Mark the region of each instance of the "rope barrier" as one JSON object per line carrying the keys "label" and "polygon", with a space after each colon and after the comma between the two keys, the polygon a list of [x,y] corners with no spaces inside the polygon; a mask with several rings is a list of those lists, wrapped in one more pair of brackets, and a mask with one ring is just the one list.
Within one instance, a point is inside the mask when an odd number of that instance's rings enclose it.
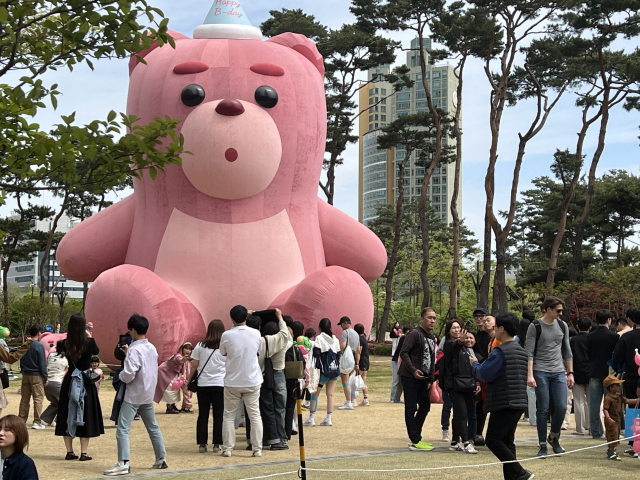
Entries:
{"label": "rope barrier", "polygon": [[296,471],[285,472],[266,475],[261,476],[244,478],[238,480],[255,480],[269,478],[280,476],[298,474],[300,470],[296,470]]}
{"label": "rope barrier", "polygon": [[496,466],[514,463],[521,463],[545,458],[560,457],[584,451],[607,446],[611,444],[634,439],[634,436],[614,441],[573,450],[558,454],[552,454],[545,457],[532,457],[524,459],[501,462],[495,462],[471,465],[460,465],[440,467],[413,468],[391,469],[333,469],[305,468],[306,471],[329,472],[355,472],[378,473],[403,472],[430,471],[452,470],[453,469],[470,468]]}

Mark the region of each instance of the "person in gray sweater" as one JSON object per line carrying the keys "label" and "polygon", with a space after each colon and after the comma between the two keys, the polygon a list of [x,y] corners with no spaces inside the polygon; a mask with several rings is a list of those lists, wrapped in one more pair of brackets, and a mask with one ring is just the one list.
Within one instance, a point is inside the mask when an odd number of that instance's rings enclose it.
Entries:
{"label": "person in gray sweater", "polygon": [[[545,299],[542,305],[542,317],[538,320],[534,320],[528,328],[525,346],[528,357],[528,386],[535,387],[536,397],[536,411],[537,429],[540,447],[538,457],[547,457],[547,442],[551,445],[554,453],[558,454],[566,452],[559,443],[561,427],[565,416],[567,405],[567,388],[572,388],[574,384],[573,359],[569,341],[569,333],[567,324],[560,319],[564,309],[564,304],[559,298],[550,296]],[[547,438],[547,420],[550,410],[550,404],[554,405],[551,414],[551,430]]]}
{"label": "person in gray sweater", "polygon": [[48,377],[46,359],[46,354],[44,346],[39,340],[43,331],[40,326],[34,325],[29,328],[29,334],[33,341],[21,361],[22,384],[21,389],[21,399],[19,407],[19,417],[26,423],[28,418],[30,407],[30,400],[33,396],[34,406],[34,419],[32,428],[37,429],[44,429],[45,425],[41,421],[40,417],[42,410],[43,401],[45,396],[44,388],[48,383]]}

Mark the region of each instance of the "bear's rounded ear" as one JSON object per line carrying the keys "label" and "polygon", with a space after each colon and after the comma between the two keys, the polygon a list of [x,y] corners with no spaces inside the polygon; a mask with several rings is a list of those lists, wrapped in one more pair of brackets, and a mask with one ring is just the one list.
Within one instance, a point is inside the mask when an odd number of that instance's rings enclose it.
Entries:
{"label": "bear's rounded ear", "polygon": [[325,70],[323,58],[319,52],[315,43],[304,35],[292,33],[289,32],[275,36],[267,40],[269,42],[273,42],[292,49],[299,53],[309,60],[320,73],[324,77]]}
{"label": "bear's rounded ear", "polygon": [[[145,57],[152,51],[159,47],[158,42],[154,41],[149,48],[131,56],[129,64],[129,75],[131,75],[136,66],[140,63],[140,59]],[[190,38],[178,32],[176,32],[168,29],[167,33],[176,41],[188,39]]]}

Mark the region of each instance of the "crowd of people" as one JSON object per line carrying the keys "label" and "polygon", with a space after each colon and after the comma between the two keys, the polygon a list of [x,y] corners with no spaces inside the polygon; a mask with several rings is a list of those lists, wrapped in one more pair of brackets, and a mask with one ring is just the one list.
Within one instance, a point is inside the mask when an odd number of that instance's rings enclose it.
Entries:
{"label": "crowd of people", "polygon": [[[390,403],[400,403],[404,394],[404,415],[410,451],[429,451],[435,448],[421,436],[434,397],[442,396],[442,440],[450,443],[450,450],[477,455],[476,446],[485,445],[503,463],[505,479],[529,480],[535,475],[518,464],[514,439],[518,422],[524,418],[537,428],[540,458],[566,452],[560,442],[573,403],[576,428],[573,435],[587,435],[610,442],[605,457],[620,462],[616,447],[624,423],[625,405],[636,405],[640,394],[636,349],[640,348],[640,309],[629,309],[625,318],[614,319],[609,310],[599,310],[593,319],[579,318],[576,330],[561,319],[565,306],[560,298],[546,297],[539,316],[524,311],[521,319],[508,312],[492,316],[482,307],[473,312],[474,324],[455,317],[447,322],[441,340],[433,332],[438,318],[433,308],[423,308],[418,328],[392,326],[392,379]],[[309,415],[302,424],[314,428],[321,390],[326,393],[326,415],[319,426],[332,426],[335,386],[340,380],[344,397],[340,411],[369,406],[366,376],[370,366],[368,341],[364,327],[343,316],[337,323],[341,338],[334,335],[331,320],[324,317],[318,324],[319,333],[274,309],[255,313],[239,304],[230,311],[233,328],[226,330],[222,320],[211,320],[204,338],[194,346],[186,341],[173,356],[158,366],[158,352],[146,337],[150,324],[144,316],[133,314],[115,349],[116,358],[122,362],[113,377],[115,396],[111,419],[116,423],[117,463],[103,473],[109,477],[131,473],[129,433],[134,420],[142,419],[157,457],[151,468],[168,469],[163,433],[156,420],[154,403],[167,403],[166,414],[193,413],[192,398],[194,391],[199,405],[195,436],[198,452],[220,452],[223,457],[230,457],[236,445],[236,428],[246,427],[247,449],[260,458],[264,450],[286,450],[297,428],[294,412],[297,398],[303,398]],[[27,419],[33,398],[33,430],[53,426],[56,436],[63,437],[67,460],[90,461],[89,440],[105,434],[98,389],[105,376],[99,366],[99,350],[84,316],[77,314],[70,318],[66,340],[60,340],[48,356],[40,340],[41,328],[32,326],[29,339],[13,354],[0,347],[0,362],[13,363],[21,359],[22,381],[19,416],[8,415],[0,419],[0,469],[3,480],[38,478],[34,463],[24,452],[28,443]],[[0,410],[8,403],[0,388]],[[213,418],[212,437],[208,435],[210,414]],[[42,406],[45,397],[51,402],[43,413]],[[79,438],[79,456],[74,448],[74,439]],[[624,453],[635,456],[631,443]],[[363,396],[361,403],[355,403],[361,389]]]}
{"label": "crowd of people", "polygon": [[[435,447],[422,438],[422,429],[430,409],[432,398],[441,392],[443,404],[441,419],[442,440],[450,443],[451,450],[477,454],[476,446],[486,445],[504,465],[504,479],[528,480],[535,476],[517,462],[514,439],[518,422],[524,419],[537,429],[539,446],[537,457],[544,458],[549,455],[549,446],[555,455],[565,453],[560,441],[562,431],[567,429],[572,404],[576,423],[575,435],[589,435],[608,443],[606,459],[620,461],[616,448],[624,422],[625,407],[639,404],[640,388],[636,355],[640,345],[640,309],[629,309],[624,317],[614,319],[609,309],[598,310],[594,319],[580,318],[575,329],[561,319],[565,309],[562,299],[546,297],[539,316],[530,311],[523,312],[522,320],[508,312],[492,316],[482,307],[473,312],[475,325],[456,317],[448,321],[441,341],[433,332],[436,322],[436,312],[430,308],[422,309],[420,326],[414,329],[396,324],[392,327],[392,368],[391,403],[399,403],[403,392],[406,427],[411,451],[430,451]],[[632,457],[636,455],[630,442],[624,453]]]}
{"label": "crowd of people", "polygon": [[[328,414],[320,425],[332,426],[333,394],[336,382],[341,378],[345,400],[339,409],[350,410],[355,406],[356,391],[353,380],[355,375],[365,377],[370,365],[367,338],[361,323],[352,328],[349,317],[342,317],[338,323],[342,330],[340,341],[332,333],[331,321],[325,317],[319,323],[320,334],[276,310],[254,312],[238,304],[230,312],[233,327],[227,331],[221,319],[209,322],[205,337],[194,346],[190,342],[183,343],[175,354],[158,366],[158,352],[146,337],[150,325],[146,317],[136,314],[129,317],[126,334],[121,335],[114,352],[121,365],[113,374],[115,395],[111,418],[116,423],[117,463],[103,473],[107,476],[127,475],[131,472],[129,433],[134,420],[141,419],[149,435],[156,457],[153,469],[168,469],[164,439],[155,417],[154,403],[166,403],[166,414],[192,413],[192,394],[196,394],[199,408],[196,424],[196,443],[201,454],[209,448],[225,457],[231,456],[236,443],[236,429],[242,424],[246,429],[247,447],[254,457],[261,457],[263,450],[286,450],[293,435],[297,434],[295,410],[297,397],[307,395],[310,414],[305,424],[313,427],[320,392],[326,384]],[[104,434],[103,417],[98,392],[105,375],[99,367],[99,350],[84,316],[77,314],[70,318],[66,340],[59,340],[48,356],[40,340],[42,332],[39,326],[31,327],[29,340],[13,354],[0,348],[0,361],[13,363],[21,359],[22,382],[19,423],[20,432],[10,416],[6,416],[6,429],[0,421],[0,449],[4,438],[16,437],[15,454],[20,456],[28,441],[27,419],[33,399],[33,430],[55,427],[55,435],[63,437],[66,450],[65,460],[90,461],[89,440]],[[3,479],[31,480],[38,477],[34,465],[29,475],[15,477],[4,475]],[[214,415],[211,442],[208,434],[210,413]],[[4,392],[0,389],[0,408],[7,405]],[[360,405],[368,406],[367,389],[363,387],[364,398]],[[78,456],[72,443],[79,437],[80,449]],[[42,408],[45,395],[50,403],[43,413]],[[345,363],[347,348],[352,360]],[[25,455],[21,462],[34,463]]]}

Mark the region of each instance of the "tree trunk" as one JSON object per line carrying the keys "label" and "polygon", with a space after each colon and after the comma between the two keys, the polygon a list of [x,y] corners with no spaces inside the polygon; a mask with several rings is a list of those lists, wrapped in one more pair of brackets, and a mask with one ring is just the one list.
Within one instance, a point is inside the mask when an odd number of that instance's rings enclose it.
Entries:
{"label": "tree trunk", "polygon": [[8,285],[8,273],[9,265],[3,265],[2,271],[3,281],[2,287],[3,297],[3,324],[8,327],[10,323],[9,314],[9,308]]}
{"label": "tree trunk", "polygon": [[[577,229],[573,252],[572,265],[569,270],[569,279],[575,281],[582,276],[582,247],[586,222],[591,209],[595,186],[597,165],[604,149],[607,128],[609,117],[609,108],[610,92],[608,86],[604,91],[603,100],[599,110],[592,118],[587,119],[588,106],[583,109],[583,125],[578,137],[576,152],[577,159],[582,159],[583,146],[589,127],[600,117],[600,127],[597,147],[591,162],[585,204]],[[552,248],[549,270],[547,278],[547,290],[549,294],[553,294],[553,289],[561,241],[565,232],[567,215],[569,206],[575,192],[581,171],[582,162],[579,161],[580,168],[576,170],[570,189],[563,199],[558,232]]]}
{"label": "tree trunk", "polygon": [[458,284],[460,257],[460,222],[457,204],[459,193],[462,157],[462,133],[460,127],[460,122],[463,88],[463,74],[466,61],[466,57],[463,57],[459,63],[458,73],[454,75],[458,78],[457,96],[458,104],[454,106],[455,112],[453,119],[453,130],[456,141],[456,154],[454,180],[454,185],[453,189],[450,209],[452,217],[453,237],[453,258],[451,280],[449,288],[450,299],[448,319],[455,318],[459,299],[458,294]]}
{"label": "tree trunk", "polygon": [[387,267],[387,275],[385,289],[386,294],[382,317],[380,323],[376,336],[378,343],[383,343],[385,340],[386,332],[388,328],[388,323],[393,295],[393,286],[395,270],[397,264],[401,233],[401,228],[403,212],[404,188],[404,177],[405,167],[412,153],[410,149],[407,149],[407,155],[403,161],[399,164],[398,183],[398,197],[396,207],[396,217],[394,227],[394,238],[392,248]]}
{"label": "tree trunk", "polygon": [[[44,269],[49,259],[50,252],[59,220],[65,211],[67,207],[66,203],[70,192],[67,190],[64,195],[60,210],[54,218],[51,228],[50,228],[46,246],[43,254],[43,258],[39,266],[39,271],[41,283],[40,296],[42,299],[45,295],[48,284],[45,279]],[[55,272],[53,274],[55,277]]]}
{"label": "tree trunk", "polygon": [[488,310],[489,306],[489,296],[491,272],[491,250],[492,240],[491,229],[487,218],[485,215],[485,229],[484,234],[483,257],[483,275],[480,282],[478,306],[477,306]]}
{"label": "tree trunk", "polygon": [[[605,146],[606,133],[609,117],[609,108],[604,108],[602,115],[597,148],[592,159],[588,177],[587,191],[584,208],[576,231],[576,246],[573,257],[573,272],[576,277],[569,280],[577,281],[581,280],[583,276],[582,253],[582,246],[586,224],[591,210],[595,191],[596,173],[597,167]],[[606,254],[606,247],[604,247],[603,254],[603,259]]]}
{"label": "tree trunk", "polygon": [[420,60],[423,86],[434,125],[435,131],[435,151],[432,159],[429,165],[424,166],[425,172],[424,174],[418,211],[422,237],[422,262],[420,276],[422,286],[424,294],[421,307],[424,308],[431,305],[430,300],[430,289],[428,275],[428,270],[430,258],[429,224],[426,214],[427,191],[430,180],[437,165],[439,164],[442,150],[442,125],[440,116],[432,100],[432,96],[426,78],[426,62],[424,50],[424,39],[422,34],[419,35]]}
{"label": "tree trunk", "polygon": [[506,290],[506,272],[505,268],[506,248],[506,243],[503,235],[499,235],[496,239],[496,268],[494,276],[494,284],[492,306],[491,312],[494,315],[498,313],[508,312],[508,298]]}

